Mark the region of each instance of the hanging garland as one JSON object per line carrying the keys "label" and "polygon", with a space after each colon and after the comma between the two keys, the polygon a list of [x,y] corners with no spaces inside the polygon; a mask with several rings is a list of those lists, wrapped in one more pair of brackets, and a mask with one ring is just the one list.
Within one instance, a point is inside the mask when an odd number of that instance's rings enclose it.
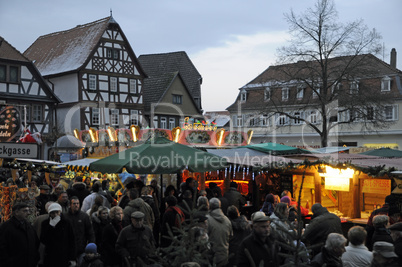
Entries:
{"label": "hanging garland", "polygon": [[0,200],[1,218],[1,222],[4,222],[11,218],[11,208],[13,205],[17,197],[17,192],[18,188],[14,185],[15,186],[6,187],[0,186]]}

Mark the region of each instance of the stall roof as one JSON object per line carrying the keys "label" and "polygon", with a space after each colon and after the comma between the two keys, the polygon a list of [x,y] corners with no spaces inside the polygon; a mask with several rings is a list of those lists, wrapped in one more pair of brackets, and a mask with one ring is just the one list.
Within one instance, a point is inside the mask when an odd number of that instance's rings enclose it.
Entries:
{"label": "stall roof", "polygon": [[349,163],[361,167],[367,167],[380,166],[384,165],[387,169],[393,167],[398,170],[402,170],[402,160],[399,158],[386,158],[374,156],[359,154],[348,154],[344,153],[336,154],[322,153],[324,154],[309,154],[289,155],[288,158],[293,158],[303,160],[303,159],[316,160],[320,159],[322,160],[326,159],[329,161],[344,163],[348,162]]}
{"label": "stall roof", "polygon": [[347,147],[324,147],[322,148],[311,150],[311,153],[336,153],[345,152],[349,151],[349,148]]}
{"label": "stall roof", "polygon": [[280,155],[299,154],[304,153],[302,154],[306,154],[310,153],[310,151],[303,149],[284,145],[277,143],[271,143],[267,142],[269,143],[251,144],[244,147],[259,151],[277,156]]}
{"label": "stall roof", "polygon": [[65,162],[63,162],[62,165],[80,166],[84,166],[88,167],[90,163],[94,162],[100,159],[98,158],[85,158],[83,159],[76,160]]}
{"label": "stall roof", "polygon": [[302,161],[297,159],[293,159],[277,156],[273,156],[266,153],[243,147],[242,148],[222,149],[207,149],[207,152],[225,158],[227,161],[229,163],[247,166],[252,166],[256,167],[265,166],[269,164],[276,164],[279,166],[285,163],[293,162],[294,163],[298,163]]}

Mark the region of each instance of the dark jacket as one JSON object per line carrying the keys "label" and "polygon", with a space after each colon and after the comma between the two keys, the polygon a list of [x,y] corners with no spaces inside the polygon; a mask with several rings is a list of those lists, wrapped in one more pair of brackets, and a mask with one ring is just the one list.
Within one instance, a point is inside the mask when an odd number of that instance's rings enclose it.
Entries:
{"label": "dark jacket", "polygon": [[175,228],[172,227],[180,228],[182,223],[183,223],[185,218],[185,214],[183,212],[179,207],[175,206],[171,207],[168,207],[165,212],[162,219],[161,234],[161,245],[162,247],[166,247],[170,245],[172,241],[171,239],[167,238],[169,236],[169,227],[172,232],[173,235],[178,235],[178,230],[177,232]]}
{"label": "dark jacket", "polygon": [[101,259],[101,255],[99,254],[95,254],[93,255],[85,255],[81,264],[80,267],[103,267],[104,265]]}
{"label": "dark jacket", "polygon": [[36,207],[40,215],[46,214],[47,212],[45,208],[46,203],[49,201],[54,201],[51,198],[51,196],[47,194],[41,194],[37,197],[36,198]]}
{"label": "dark jacket", "polygon": [[101,221],[99,217],[95,214],[97,213],[95,211],[91,216],[92,225],[95,237],[95,242],[98,248],[98,251],[101,251],[102,241],[102,237],[104,228],[109,224],[109,220],[103,220]]}
{"label": "dark jacket", "polygon": [[115,246],[118,236],[123,228],[123,223],[119,224],[118,222],[113,220],[109,224],[105,226],[102,237],[102,244],[100,252],[104,263],[106,266],[113,265],[121,265],[121,257],[117,253],[115,249]]}
{"label": "dark jacket", "polygon": [[256,236],[254,232],[253,232],[244,239],[241,243],[237,252],[236,263],[236,267],[247,267],[252,266],[251,261],[253,261],[255,265],[253,266],[260,266],[259,264],[264,260],[264,267],[273,267],[278,266],[278,262],[276,250],[274,246],[270,236],[263,242]]}
{"label": "dark jacket", "polygon": [[39,254],[38,250],[39,246],[39,239],[35,231],[28,221],[23,224],[16,218],[14,216],[0,226],[0,265],[3,266],[30,267],[35,267],[39,259]]}
{"label": "dark jacket", "polygon": [[40,240],[45,246],[44,266],[49,267],[59,266],[62,267],[68,267],[68,262],[76,259],[76,248],[75,237],[73,229],[71,223],[61,215],[61,219],[57,225],[53,228],[49,223],[50,219],[49,218],[42,222],[41,231],[41,235]]}
{"label": "dark jacket", "polygon": [[238,218],[230,220],[232,225],[233,232],[233,236],[229,239],[229,266],[233,266],[235,264],[236,258],[236,254],[242,241],[248,236],[250,235],[252,231],[250,225],[245,216],[239,216]]}
{"label": "dark jacket", "polygon": [[382,241],[387,242],[393,244],[394,242],[391,236],[390,235],[390,230],[386,228],[382,227],[380,228],[375,228],[375,230],[371,239],[371,243],[369,247],[367,248],[372,249],[375,242]]}
{"label": "dark jacket", "polygon": [[[315,212],[315,216],[311,221],[308,227],[305,231],[302,237],[302,241],[312,245],[320,244],[324,244],[327,238],[330,233],[336,233],[343,234],[340,218],[336,215],[328,212],[328,210],[324,207],[322,207]],[[313,256],[320,252],[321,247],[316,247],[313,250]]]}
{"label": "dark jacket", "polygon": [[149,263],[149,257],[155,249],[155,242],[152,231],[148,226],[144,226],[141,228],[136,228],[131,224],[123,229],[120,233],[116,242],[116,250],[119,255],[123,258],[129,258],[131,263],[138,263],[138,257],[145,263]]}
{"label": "dark jacket", "polygon": [[126,226],[127,225],[131,224],[131,214],[136,211],[141,211],[145,216],[144,220],[144,224],[148,226],[152,229],[155,223],[155,216],[153,211],[150,205],[147,203],[141,198],[135,198],[137,199],[130,200],[125,207],[123,211],[124,216],[123,220]]}
{"label": "dark jacket", "polygon": [[82,182],[77,182],[72,185],[72,188],[66,190],[70,200],[72,196],[77,196],[79,200],[80,204],[80,207],[82,207],[83,201],[90,193],[90,191],[86,188],[86,184]]}
{"label": "dark jacket", "polygon": [[228,201],[228,206],[229,206],[233,205],[237,207],[238,210],[242,210],[241,209],[244,205],[246,203],[245,199],[241,193],[237,191],[237,189],[233,187],[230,187],[228,191],[224,194],[224,196]]}
{"label": "dark jacket", "polygon": [[84,212],[80,211],[74,214],[71,212],[71,208],[69,211],[63,214],[65,218],[69,220],[73,228],[75,235],[76,249],[78,255],[84,253],[86,245],[89,243],[95,243],[95,237],[92,225],[90,220],[89,215]]}
{"label": "dark jacket", "polygon": [[320,267],[326,265],[324,266],[331,267],[341,267],[343,266],[342,262],[341,257],[338,257],[328,252],[326,248],[325,250],[325,247],[322,247],[321,253],[317,254],[313,259],[311,263],[311,267],[312,266]]}

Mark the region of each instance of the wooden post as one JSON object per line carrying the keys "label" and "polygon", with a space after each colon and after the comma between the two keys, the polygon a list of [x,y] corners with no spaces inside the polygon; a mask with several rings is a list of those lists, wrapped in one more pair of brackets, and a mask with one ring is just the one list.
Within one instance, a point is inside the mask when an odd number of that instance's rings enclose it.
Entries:
{"label": "wooden post", "polygon": [[351,218],[361,218],[360,200],[359,196],[360,192],[359,179],[359,175],[355,173],[353,176],[352,195],[352,202],[353,204],[351,212]]}
{"label": "wooden post", "polygon": [[321,203],[321,177],[318,172],[314,172],[314,176],[315,190],[315,202],[310,204],[312,205],[316,203]]}

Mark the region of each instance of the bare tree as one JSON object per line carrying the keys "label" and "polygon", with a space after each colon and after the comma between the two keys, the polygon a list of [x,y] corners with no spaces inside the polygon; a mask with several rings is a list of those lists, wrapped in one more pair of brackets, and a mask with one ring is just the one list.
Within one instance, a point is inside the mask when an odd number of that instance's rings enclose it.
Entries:
{"label": "bare tree", "polygon": [[278,63],[268,68],[265,75],[261,75],[255,79],[254,83],[260,83],[261,88],[269,88],[269,101],[264,108],[264,113],[276,114],[276,118],[283,118],[305,124],[313,129],[320,135],[322,148],[327,146],[329,133],[341,125],[346,125],[358,121],[362,129],[377,129],[390,125],[386,118],[386,106],[390,104],[395,95],[392,91],[381,93],[381,80],[385,72],[392,73],[392,69],[374,56],[381,51],[380,36],[375,29],[369,30],[362,20],[343,24],[339,22],[333,0],[318,0],[314,7],[299,15],[295,14],[293,10],[285,16],[290,26],[291,39],[288,45],[277,49]]}

